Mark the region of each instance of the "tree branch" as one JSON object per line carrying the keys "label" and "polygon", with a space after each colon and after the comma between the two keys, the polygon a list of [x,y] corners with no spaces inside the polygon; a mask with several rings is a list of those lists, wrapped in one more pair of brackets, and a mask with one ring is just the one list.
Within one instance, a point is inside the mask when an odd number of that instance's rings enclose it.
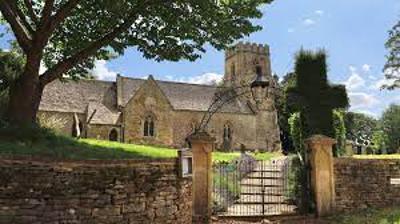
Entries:
{"label": "tree branch", "polygon": [[31,0],[24,0],[24,2],[27,8],[28,13],[32,20],[35,24],[36,25],[38,25],[38,18],[35,13],[33,9],[33,5]]}
{"label": "tree branch", "polygon": [[72,11],[81,0],[70,0],[67,2],[62,6],[61,7],[56,14],[52,16],[51,13],[54,7],[54,0],[46,0],[42,18],[40,23],[39,40],[39,44],[42,46],[46,45],[51,35],[62,22],[69,16]]}
{"label": "tree branch", "polygon": [[27,31],[26,27],[19,21],[19,17],[15,11],[11,8],[10,1],[4,0],[0,0],[0,10],[2,14],[7,21],[10,25],[12,29],[19,44],[23,50],[24,52],[28,52],[31,47],[32,42],[31,37]]}
{"label": "tree branch", "polygon": [[46,0],[41,19],[41,24],[46,24],[50,19],[52,11],[54,7],[54,0]]}
{"label": "tree branch", "polygon": [[[48,32],[51,33],[69,16],[72,11],[77,5],[81,0],[70,0],[62,6],[55,15],[51,17],[49,26],[46,28],[50,31]],[[54,0],[50,0],[48,1],[52,1]]]}
{"label": "tree branch", "polygon": [[122,24],[101,38],[90,44],[85,48],[68,58],[62,61],[57,64],[40,76],[40,85],[44,86],[49,83],[62,76],[66,72],[75,66],[82,62],[89,57],[95,54],[97,51],[111,42],[119,35],[129,28],[133,24],[136,19],[134,15],[133,16],[129,16],[127,20]]}
{"label": "tree branch", "polygon": [[26,20],[26,18],[25,14],[21,11],[19,7],[18,7],[16,2],[12,2],[10,6],[11,6],[12,10],[16,12],[19,18],[19,19],[23,25],[28,31],[30,34],[34,33],[34,30],[30,23]]}

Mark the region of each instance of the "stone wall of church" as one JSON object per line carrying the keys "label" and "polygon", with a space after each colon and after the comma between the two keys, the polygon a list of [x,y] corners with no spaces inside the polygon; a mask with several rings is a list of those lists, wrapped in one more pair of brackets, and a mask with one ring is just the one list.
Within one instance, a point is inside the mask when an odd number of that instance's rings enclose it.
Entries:
{"label": "stone wall of church", "polygon": [[[125,127],[124,130],[125,142],[134,143],[164,145],[173,145],[172,123],[175,121],[172,118],[173,112],[172,108],[168,101],[153,80],[143,85],[129,102],[124,109],[124,123]],[[154,121],[154,136],[144,137],[144,123],[147,116],[151,116]]]}
{"label": "stone wall of church", "polygon": [[87,128],[87,138],[109,140],[109,136],[111,131],[114,129],[116,130],[118,134],[118,138],[117,141],[120,141],[121,137],[120,128],[119,126],[111,125],[101,125],[90,124]]}
{"label": "stone wall of church", "polygon": [[[216,144],[218,149],[223,149],[223,139],[224,125],[229,124],[232,131],[232,140],[231,145],[233,149],[239,149],[241,144],[245,145],[246,148],[251,149],[257,149],[256,136],[256,125],[255,127],[256,118],[254,115],[248,114],[218,113],[217,113],[212,118],[208,126],[208,131],[212,136],[216,138]],[[174,114],[172,127],[174,135],[173,136],[174,145],[178,147],[185,145],[185,137],[189,135],[192,131],[193,126],[199,123],[205,112],[185,111],[175,111]]]}

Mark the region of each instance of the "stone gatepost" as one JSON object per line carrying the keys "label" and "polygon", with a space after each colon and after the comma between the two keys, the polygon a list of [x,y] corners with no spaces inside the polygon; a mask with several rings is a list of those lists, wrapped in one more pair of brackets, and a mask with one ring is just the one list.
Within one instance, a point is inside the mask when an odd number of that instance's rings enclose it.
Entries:
{"label": "stone gatepost", "polygon": [[192,147],[193,161],[193,223],[205,224],[210,223],[211,219],[212,193],[212,153],[214,145],[215,138],[213,138],[205,132],[196,133],[188,137],[189,142],[190,141]]}
{"label": "stone gatepost", "polygon": [[318,216],[323,216],[329,214],[334,209],[335,195],[333,162],[333,151],[332,153],[333,146],[336,142],[336,140],[322,135],[314,135],[305,141],[306,145],[310,152],[309,157],[311,169],[311,184],[315,199],[316,205],[316,211]]}

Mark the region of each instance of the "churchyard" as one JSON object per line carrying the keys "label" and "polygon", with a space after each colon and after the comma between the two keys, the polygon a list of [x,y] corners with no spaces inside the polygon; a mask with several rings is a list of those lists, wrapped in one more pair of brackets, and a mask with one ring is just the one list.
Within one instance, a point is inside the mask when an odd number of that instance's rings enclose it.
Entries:
{"label": "churchyard", "polygon": [[[400,223],[400,76],[400,20],[387,18],[392,9],[400,10],[399,3],[361,2],[355,7],[329,1],[308,4],[282,0],[223,1],[69,0],[1,0],[0,9],[0,224],[148,224],[238,224],[242,223],[323,224],[391,224]],[[377,23],[364,24],[373,15]],[[341,14],[350,8],[354,9],[351,13]],[[298,15],[288,9],[303,12]]]}

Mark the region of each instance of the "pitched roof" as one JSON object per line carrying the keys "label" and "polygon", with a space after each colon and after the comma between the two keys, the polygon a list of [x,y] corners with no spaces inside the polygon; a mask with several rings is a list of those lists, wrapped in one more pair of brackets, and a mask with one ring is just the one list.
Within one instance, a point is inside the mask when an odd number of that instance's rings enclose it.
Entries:
{"label": "pitched roof", "polygon": [[116,89],[115,82],[110,82],[94,80],[86,80],[74,81],[70,80],[63,82],[58,80],[46,85],[39,108],[39,110],[44,111],[72,112],[75,113],[84,113],[88,112],[89,117],[96,108],[96,112],[91,121],[103,124],[115,124],[115,117],[119,115],[116,104]]}
{"label": "pitched roof", "polygon": [[[95,80],[66,81],[68,82],[55,81],[47,85],[44,90],[39,110],[44,111],[51,111],[81,113],[86,113],[91,124],[117,124],[120,116],[117,104],[117,95],[121,97],[118,101],[122,106],[126,106],[129,100],[134,96],[137,91],[147,80],[130,78],[118,76],[117,82],[110,82]],[[175,110],[206,111],[214,99],[215,95],[218,91],[218,88],[214,86],[193,84],[175,82],[161,81],[156,80],[156,83],[167,98]],[[223,106],[220,112],[235,113],[253,113],[246,102],[238,98]],[[117,93],[117,84],[119,93]]]}
{"label": "pitched roof", "polygon": [[[216,86],[204,85],[175,82],[155,80],[162,91],[168,99],[175,110],[203,111],[207,111],[208,108],[213,101],[218,89]],[[122,95],[124,98],[121,102],[124,107],[131,97],[133,97],[139,87],[147,80],[122,77]],[[227,104],[220,110],[220,112],[237,113],[252,113],[251,109],[248,107],[247,103],[238,98]]]}

